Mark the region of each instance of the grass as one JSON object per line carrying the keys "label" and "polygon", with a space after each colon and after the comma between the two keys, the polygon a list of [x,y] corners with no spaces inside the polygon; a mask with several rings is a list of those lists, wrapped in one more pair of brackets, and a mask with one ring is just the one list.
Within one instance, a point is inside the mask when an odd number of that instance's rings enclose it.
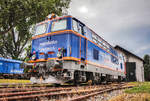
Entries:
{"label": "grass", "polygon": [[0,84],[3,83],[30,83],[30,80],[21,80],[9,79],[0,79]]}
{"label": "grass", "polygon": [[109,100],[110,101],[150,101],[150,94],[145,93],[143,94],[139,93],[133,94],[135,93],[131,94],[123,93],[125,94],[122,94]]}
{"label": "grass", "polygon": [[139,82],[130,82],[132,83],[128,83],[128,85],[135,85],[137,86],[130,89],[126,89],[124,93],[114,97],[108,101],[150,101],[150,82],[141,82],[143,83]]}
{"label": "grass", "polygon": [[132,84],[139,85],[130,89],[125,90],[125,93],[130,93],[128,94],[135,93],[149,93],[150,95],[150,82],[145,82],[141,83],[137,82],[138,83],[130,83]]}

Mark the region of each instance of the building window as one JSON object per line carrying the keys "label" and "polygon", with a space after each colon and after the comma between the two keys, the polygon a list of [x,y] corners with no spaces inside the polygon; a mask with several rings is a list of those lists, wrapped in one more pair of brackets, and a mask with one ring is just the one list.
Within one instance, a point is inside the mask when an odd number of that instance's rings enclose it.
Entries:
{"label": "building window", "polygon": [[93,57],[95,60],[99,60],[99,51],[95,49],[93,49]]}

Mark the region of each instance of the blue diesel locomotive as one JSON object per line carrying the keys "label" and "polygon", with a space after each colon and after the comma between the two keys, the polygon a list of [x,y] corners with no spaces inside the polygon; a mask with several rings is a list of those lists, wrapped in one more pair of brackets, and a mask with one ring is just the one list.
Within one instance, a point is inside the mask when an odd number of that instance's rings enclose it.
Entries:
{"label": "blue diesel locomotive", "polygon": [[31,75],[30,81],[34,83],[60,83],[71,82],[78,83],[91,81],[94,83],[100,83],[106,81],[118,80],[122,80],[125,76],[125,72],[124,57],[119,53],[107,42],[103,39],[97,34],[89,28],[83,23],[77,19],[71,16],[56,17],[55,15],[51,15],[51,17],[50,17],[44,21],[37,24],[35,29],[35,33],[33,37],[32,38],[32,48],[30,56],[30,61],[24,65],[25,68],[29,68],[29,71]]}
{"label": "blue diesel locomotive", "polygon": [[0,57],[0,78],[21,78],[22,75],[24,70],[23,68],[20,68],[20,66],[22,63],[22,61],[17,60],[7,59]]}

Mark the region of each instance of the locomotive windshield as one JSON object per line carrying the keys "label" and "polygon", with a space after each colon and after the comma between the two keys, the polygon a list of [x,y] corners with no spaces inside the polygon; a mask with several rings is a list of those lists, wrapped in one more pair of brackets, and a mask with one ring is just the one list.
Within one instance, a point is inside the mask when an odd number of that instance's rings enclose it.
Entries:
{"label": "locomotive windshield", "polygon": [[35,35],[39,35],[45,33],[47,29],[48,24],[46,23],[42,24],[41,24],[37,26],[36,25]]}
{"label": "locomotive windshield", "polygon": [[61,19],[63,20],[57,20],[52,22],[51,32],[62,30],[65,30],[67,27],[67,20],[65,19]]}

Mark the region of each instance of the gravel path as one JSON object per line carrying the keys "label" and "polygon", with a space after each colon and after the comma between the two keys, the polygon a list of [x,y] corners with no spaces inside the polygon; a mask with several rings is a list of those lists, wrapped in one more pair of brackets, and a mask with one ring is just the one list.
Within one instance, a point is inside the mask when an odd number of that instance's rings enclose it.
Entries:
{"label": "gravel path", "polygon": [[111,92],[98,95],[87,100],[88,101],[108,101],[112,98],[124,93],[124,90],[116,90]]}

